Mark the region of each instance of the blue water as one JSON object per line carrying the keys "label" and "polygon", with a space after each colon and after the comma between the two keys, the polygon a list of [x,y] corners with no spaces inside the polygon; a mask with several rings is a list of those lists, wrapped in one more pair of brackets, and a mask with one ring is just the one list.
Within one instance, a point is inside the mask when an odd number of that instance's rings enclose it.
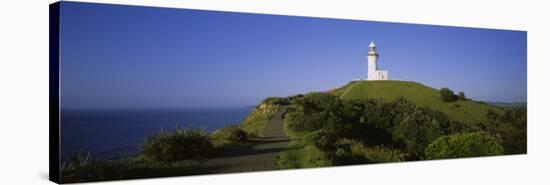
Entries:
{"label": "blue water", "polygon": [[61,156],[63,160],[68,156],[77,152],[90,152],[99,158],[113,158],[125,153],[130,155],[137,153],[139,144],[148,136],[152,134],[156,131],[175,129],[178,125],[181,129],[182,127],[203,128],[210,131],[229,125],[240,123],[249,114],[252,109],[251,107],[243,107],[241,108],[205,109],[182,109],[160,110],[61,110],[61,117],[60,129],[61,137]]}

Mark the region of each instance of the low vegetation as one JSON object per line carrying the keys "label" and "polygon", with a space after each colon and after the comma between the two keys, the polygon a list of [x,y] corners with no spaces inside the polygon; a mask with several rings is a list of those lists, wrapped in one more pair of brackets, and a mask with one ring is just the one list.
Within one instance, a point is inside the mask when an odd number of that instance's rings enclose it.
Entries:
{"label": "low vegetation", "polygon": [[263,131],[267,124],[268,124],[269,116],[256,111],[252,111],[248,116],[239,126],[248,136],[253,137],[259,137],[263,135],[262,131]]}
{"label": "low vegetation", "polygon": [[[468,100],[463,92],[456,96],[452,91],[448,94],[456,98],[452,103],[442,101],[440,93],[436,90],[411,82],[374,81],[372,82],[356,82],[348,84],[345,88],[332,90],[326,93],[309,93],[292,100],[285,118],[285,132],[294,139],[287,150],[280,154],[277,163],[279,168],[302,168],[351,164],[378,163],[480,156],[526,153],[526,111],[518,109],[506,109]],[[473,107],[474,112],[468,113],[466,109]],[[370,91],[373,87],[376,93]]]}
{"label": "low vegetation", "polygon": [[188,160],[195,160],[207,158],[210,153],[213,149],[213,146],[209,136],[205,131],[197,129],[177,129],[173,131],[162,131],[154,134],[146,139],[144,143],[140,147],[141,155],[145,160],[149,161],[168,162]]}
{"label": "low vegetation", "polygon": [[237,151],[245,148],[250,147],[251,144],[249,135],[239,127],[235,125],[232,125],[227,127],[219,129],[210,134],[211,140],[214,146],[217,150],[216,154],[219,154]]}
{"label": "low vegetation", "polygon": [[280,169],[308,168],[315,167],[334,166],[333,160],[330,155],[314,145],[308,144],[304,142],[299,140],[295,140],[290,143],[288,148],[283,152],[278,155],[277,166]]}
{"label": "low vegetation", "polygon": [[65,183],[194,174],[205,172],[201,165],[207,159],[221,154],[243,149],[251,146],[254,137],[261,137],[264,129],[275,112],[285,109],[284,124],[285,133],[292,138],[289,147],[278,155],[277,167],[281,169],[332,166],[354,164],[383,163],[407,161],[500,155],[505,154],[522,154],[527,152],[527,111],[525,107],[499,107],[467,99],[463,91],[456,95],[449,89],[445,88],[438,90],[413,82],[391,81],[354,81],[341,88],[334,89],[328,92],[301,94],[284,98],[267,98],[254,109],[242,123],[219,129],[211,133],[196,129],[179,129],[157,132],[144,140],[137,155],[124,157],[116,160],[98,160],[88,153],[80,153],[68,158],[63,164],[61,170],[61,182]]}
{"label": "low vegetation", "polygon": [[234,153],[252,146],[253,142],[252,138],[261,136],[264,129],[272,115],[278,111],[280,107],[288,105],[293,98],[267,98],[251,112],[243,122],[237,125],[232,125],[222,128],[210,133],[200,129],[184,128],[179,128],[172,130],[163,130],[154,133],[148,137],[140,144],[139,151],[136,155],[130,156],[125,156],[115,160],[101,160],[97,159],[90,153],[78,153],[66,159],[60,171],[61,182],[66,183],[96,181],[139,178],[194,174],[201,174],[203,171],[201,164],[210,158],[222,155]]}
{"label": "low vegetation", "polygon": [[125,173],[130,169],[126,162],[120,161],[114,161],[110,160],[104,161],[95,159],[90,153],[78,153],[71,156],[65,161],[61,167],[60,172],[60,180],[62,183],[83,182],[90,181],[103,180],[120,179],[126,176]]}
{"label": "low vegetation", "polygon": [[139,153],[134,156],[128,156],[113,160],[99,160],[89,153],[78,153],[68,158],[64,162],[60,171],[61,182],[66,183],[96,181],[139,178],[168,176],[173,175],[182,175],[199,174],[203,171],[201,164],[206,160],[214,156],[251,146],[247,133],[237,126],[233,125],[217,130],[209,134],[203,130],[199,129],[180,128],[173,130],[163,130],[147,137],[140,147]]}
{"label": "low vegetation", "polygon": [[473,157],[485,156],[502,155],[504,151],[503,147],[499,144],[495,137],[485,132],[473,132],[475,133],[456,134],[447,136],[443,136],[437,139],[430,144],[426,150],[426,159],[443,159],[450,158]]}
{"label": "low vegetation", "polygon": [[458,100],[458,96],[454,94],[454,92],[448,88],[442,88],[440,91],[440,95],[443,102],[453,102],[457,100]]}
{"label": "low vegetation", "polygon": [[238,126],[250,136],[248,137],[259,137],[263,136],[263,131],[267,124],[269,119],[273,116],[274,113],[278,111],[281,107],[289,105],[291,102],[292,98],[269,97],[262,101],[247,117],[247,118]]}
{"label": "low vegetation", "polygon": [[451,119],[468,124],[486,123],[489,121],[484,115],[490,110],[503,115],[503,110],[498,107],[492,106],[482,102],[478,102],[470,100],[459,100],[452,102],[446,102],[442,101],[440,91],[436,89],[429,87],[419,83],[407,81],[355,81],[341,88],[336,92],[342,92],[341,95],[333,94],[345,100],[366,99],[380,99],[387,102],[391,102],[401,98],[403,98],[417,106],[425,107],[445,113]]}
{"label": "low vegetation", "polygon": [[458,94],[458,99],[461,100],[468,100],[470,99],[466,98],[466,96],[464,92],[462,91],[461,90]]}
{"label": "low vegetation", "polygon": [[100,160],[95,158],[89,153],[77,153],[65,160],[60,170],[60,183],[71,183],[97,181],[113,180],[130,179],[141,178],[160,177],[178,175],[184,175],[199,174],[203,170],[200,165],[202,161],[196,160],[189,160],[169,162],[157,162],[144,160],[142,157],[125,157],[115,160]]}

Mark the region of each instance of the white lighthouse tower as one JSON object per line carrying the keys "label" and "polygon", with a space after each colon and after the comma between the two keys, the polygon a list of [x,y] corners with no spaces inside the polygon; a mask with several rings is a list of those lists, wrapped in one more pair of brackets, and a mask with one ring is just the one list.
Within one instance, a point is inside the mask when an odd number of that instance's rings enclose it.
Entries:
{"label": "white lighthouse tower", "polygon": [[367,80],[388,80],[389,76],[388,75],[388,71],[386,71],[378,70],[377,60],[379,55],[378,54],[376,50],[376,45],[372,41],[369,46],[368,59],[368,71]]}

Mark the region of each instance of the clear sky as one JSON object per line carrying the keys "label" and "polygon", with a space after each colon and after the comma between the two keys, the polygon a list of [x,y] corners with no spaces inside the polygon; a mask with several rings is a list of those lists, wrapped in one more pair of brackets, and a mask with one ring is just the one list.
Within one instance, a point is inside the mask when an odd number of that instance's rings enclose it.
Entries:
{"label": "clear sky", "polygon": [[323,91],[344,85],[352,79],[366,78],[368,45],[373,40],[378,46],[380,68],[389,71],[390,79],[416,81],[435,88],[448,87],[456,91],[463,90],[469,98],[484,101],[527,102],[527,32],[376,22],[223,12],[63,2],[61,8],[61,94],[62,108],[155,108],[230,107],[255,105],[267,96],[284,96],[315,91]]}

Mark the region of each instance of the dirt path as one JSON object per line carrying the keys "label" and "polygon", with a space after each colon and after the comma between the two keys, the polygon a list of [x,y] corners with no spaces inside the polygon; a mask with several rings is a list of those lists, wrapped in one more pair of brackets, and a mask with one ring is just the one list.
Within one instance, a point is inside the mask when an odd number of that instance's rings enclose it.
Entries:
{"label": "dirt path", "polygon": [[284,132],[283,111],[278,111],[273,117],[263,131],[264,137],[254,139],[257,143],[251,148],[236,155],[212,159],[206,163],[207,166],[213,170],[209,173],[219,173],[238,172],[251,171],[276,170],[276,164],[277,154],[282,151],[288,146],[290,139]]}

